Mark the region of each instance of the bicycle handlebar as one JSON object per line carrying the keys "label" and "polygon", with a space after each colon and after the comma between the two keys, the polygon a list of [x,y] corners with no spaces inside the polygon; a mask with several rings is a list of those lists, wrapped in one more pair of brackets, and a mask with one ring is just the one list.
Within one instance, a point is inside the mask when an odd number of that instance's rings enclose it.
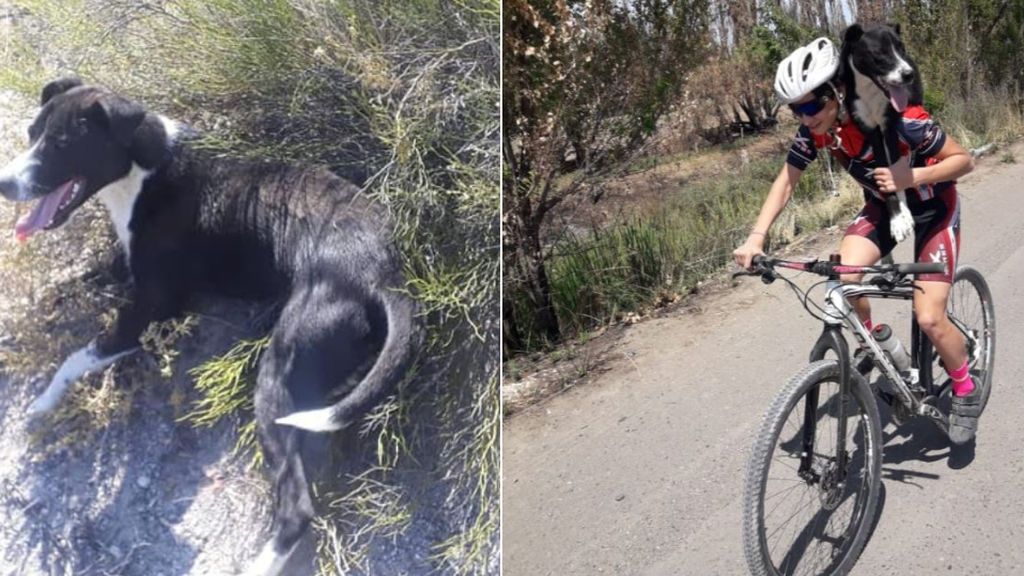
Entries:
{"label": "bicycle handlebar", "polygon": [[754,275],[760,275],[766,278],[774,278],[774,268],[779,267],[809,272],[823,276],[832,276],[842,274],[862,274],[873,273],[882,274],[892,272],[902,276],[941,273],[945,271],[946,264],[940,263],[918,263],[884,264],[865,266],[852,266],[826,260],[816,260],[800,262],[772,258],[761,255],[755,255],[752,261],[752,270],[745,274]]}

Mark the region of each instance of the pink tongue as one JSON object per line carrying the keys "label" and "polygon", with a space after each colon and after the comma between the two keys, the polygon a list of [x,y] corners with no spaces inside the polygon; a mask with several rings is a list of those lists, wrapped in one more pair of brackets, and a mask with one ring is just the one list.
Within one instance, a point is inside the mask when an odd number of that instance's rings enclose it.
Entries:
{"label": "pink tongue", "polygon": [[71,180],[49,194],[38,200],[30,212],[19,219],[15,227],[17,241],[23,242],[32,234],[42,229],[51,222],[61,203],[73,188],[74,180]]}
{"label": "pink tongue", "polygon": [[905,111],[908,103],[908,95],[906,90],[902,86],[898,87],[890,86],[889,90],[891,103],[894,109],[901,113]]}

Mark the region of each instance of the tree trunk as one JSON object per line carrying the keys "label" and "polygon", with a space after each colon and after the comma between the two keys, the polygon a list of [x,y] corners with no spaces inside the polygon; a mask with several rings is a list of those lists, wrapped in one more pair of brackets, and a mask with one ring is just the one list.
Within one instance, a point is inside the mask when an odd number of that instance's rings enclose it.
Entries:
{"label": "tree trunk", "polygon": [[506,359],[516,352],[524,349],[524,344],[516,320],[516,316],[514,308],[514,302],[509,293],[510,291],[506,288],[503,295],[502,302],[502,356]]}
{"label": "tree trunk", "polygon": [[530,202],[525,198],[519,200],[521,206],[513,207],[505,221],[507,239],[505,244],[508,249],[505,271],[506,290],[518,290],[528,299],[528,307],[531,312],[533,326],[549,343],[557,342],[561,336],[558,321],[550,296],[551,289],[549,280],[547,276],[540,236],[540,227],[544,214],[538,210],[534,210]]}
{"label": "tree trunk", "polygon": [[526,293],[530,300],[534,311],[534,322],[537,329],[551,343],[557,342],[560,338],[560,329],[550,295],[551,290],[541,246],[538,221],[537,226],[527,225],[520,249],[520,271],[525,281]]}

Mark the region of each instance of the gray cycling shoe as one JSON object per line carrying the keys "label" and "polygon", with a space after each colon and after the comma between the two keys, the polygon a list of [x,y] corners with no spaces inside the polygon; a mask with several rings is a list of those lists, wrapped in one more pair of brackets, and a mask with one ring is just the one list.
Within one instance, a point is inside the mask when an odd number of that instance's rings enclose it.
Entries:
{"label": "gray cycling shoe", "polygon": [[966,443],[975,437],[978,425],[978,420],[982,412],[981,397],[981,387],[976,384],[974,389],[967,396],[959,396],[953,395],[951,408],[949,432],[950,439],[954,444],[961,445]]}

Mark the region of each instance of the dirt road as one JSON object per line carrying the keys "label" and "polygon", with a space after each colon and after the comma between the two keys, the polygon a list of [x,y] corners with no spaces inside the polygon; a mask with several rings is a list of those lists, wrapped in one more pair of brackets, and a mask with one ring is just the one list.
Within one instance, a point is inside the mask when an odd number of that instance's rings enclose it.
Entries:
{"label": "dirt road", "polygon": [[[591,382],[513,416],[504,427],[504,564],[506,576],[745,574],[740,528],[742,479],[751,438],[768,404],[784,382],[802,366],[820,328],[781,283],[768,286],[747,278],[738,287],[699,299],[695,309],[679,310],[633,326],[621,341],[622,358]],[[999,152],[961,182],[963,221],[961,261],[977,267],[986,275],[994,294],[998,324],[994,388],[974,450],[950,451],[948,442],[927,422],[912,422],[896,429],[890,422],[884,427],[883,496],[881,520],[852,574],[1024,574],[1024,443],[1021,410],[1024,405],[1024,361],[1022,355],[1024,316],[1024,219],[1020,215],[1024,164],[1001,163]],[[906,303],[875,307],[875,320],[902,327],[910,323]],[[803,246],[800,256],[824,256],[839,244],[834,232]],[[909,246],[899,247],[896,260],[908,260]],[[1024,146],[1017,146],[1014,156],[1024,159]]]}

